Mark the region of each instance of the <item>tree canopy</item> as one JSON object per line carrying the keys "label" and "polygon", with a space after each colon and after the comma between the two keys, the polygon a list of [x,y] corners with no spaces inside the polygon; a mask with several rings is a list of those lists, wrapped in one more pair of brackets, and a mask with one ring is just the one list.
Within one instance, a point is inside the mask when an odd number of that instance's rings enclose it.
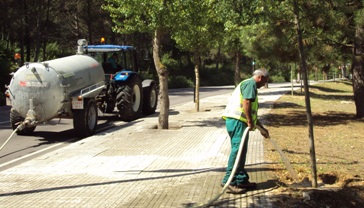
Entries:
{"label": "tree canopy", "polygon": [[[235,66],[235,83],[242,79],[242,74],[249,74],[252,60],[259,67],[265,67],[273,74],[279,74],[287,65],[298,63],[298,54],[292,6],[293,0],[269,1],[232,0],[227,1],[207,0],[189,1],[155,0],[151,1],[133,0],[107,0],[103,1],[87,0],[72,1],[68,0],[6,0],[0,2],[3,11],[0,15],[1,41],[0,48],[2,60],[6,61],[6,70],[15,70],[14,53],[20,53],[22,63],[26,61],[40,61],[65,56],[74,53],[77,39],[84,38],[91,43],[97,43],[101,37],[106,37],[107,43],[126,44],[147,49],[152,55],[153,37],[158,36],[160,57],[171,52],[170,50],[186,53],[192,63],[197,53],[201,59],[201,65],[213,59],[219,59],[221,63],[228,63]],[[358,112],[356,117],[364,117],[364,103],[360,98],[364,92],[363,81],[362,50],[364,17],[363,16],[363,2],[359,0],[316,0],[310,1],[298,0],[303,41],[309,72],[313,69],[324,71],[350,67],[353,80],[353,90]],[[166,74],[173,69],[167,69],[161,61],[153,63],[156,67],[164,70],[160,74]],[[210,54],[216,52],[216,57]],[[194,72],[195,67],[189,69]]]}

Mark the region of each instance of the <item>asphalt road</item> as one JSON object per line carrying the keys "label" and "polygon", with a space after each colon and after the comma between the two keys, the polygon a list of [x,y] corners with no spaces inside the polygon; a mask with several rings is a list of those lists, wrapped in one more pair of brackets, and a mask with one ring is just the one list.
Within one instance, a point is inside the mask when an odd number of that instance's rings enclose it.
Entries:
{"label": "asphalt road", "polygon": [[[15,134],[4,147],[4,148],[0,150],[0,171],[14,166],[41,154],[61,147],[68,144],[80,140],[74,137],[73,124],[71,119],[54,119],[45,124],[39,124],[36,128],[32,136],[20,136]],[[193,102],[194,93],[192,88],[188,88],[184,89],[172,89],[169,91],[170,107],[190,102]],[[8,139],[12,132],[9,121],[10,107],[8,106],[0,107],[0,148],[7,139]],[[113,115],[103,115],[99,117],[97,132],[101,132],[114,127],[115,125],[128,127],[128,123],[124,122],[118,120],[117,116]],[[234,86],[223,86],[221,87],[204,87],[200,88],[200,99],[211,96],[232,92]]]}
{"label": "asphalt road", "polygon": [[[81,139],[74,137],[73,123],[71,119],[54,119],[45,124],[39,124],[36,128],[32,136],[20,136],[15,134],[9,141],[4,148],[0,150],[0,171],[7,169],[37,156],[64,146]],[[169,90],[170,106],[171,108],[181,104],[193,102],[194,95],[194,91],[191,87],[184,89],[173,89]],[[269,101],[271,96],[281,95],[282,93],[277,91],[288,91],[292,88],[290,83],[269,84],[272,92],[268,94],[262,90],[260,98],[259,97],[260,108],[269,108],[273,104]],[[4,106],[0,108],[0,148],[7,139],[8,139],[12,132],[9,120],[9,116],[10,106]],[[113,115],[101,115],[98,122],[97,133],[110,129],[116,126],[126,128],[131,125],[130,123],[119,121],[117,116]],[[221,94],[232,93],[234,86],[221,86],[219,87],[204,87],[200,88],[200,99]],[[295,88],[296,90],[299,84],[295,84]],[[150,116],[157,116],[157,114],[149,115]]]}

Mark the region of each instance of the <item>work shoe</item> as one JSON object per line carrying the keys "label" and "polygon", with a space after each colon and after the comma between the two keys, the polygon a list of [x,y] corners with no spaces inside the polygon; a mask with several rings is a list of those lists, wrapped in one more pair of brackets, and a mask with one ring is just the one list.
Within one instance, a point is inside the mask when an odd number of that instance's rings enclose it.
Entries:
{"label": "work shoe", "polygon": [[[226,192],[228,193],[235,194],[241,194],[246,193],[247,190],[245,188],[241,188],[237,186],[231,185],[230,184],[227,188]],[[221,187],[223,187],[226,185],[222,183],[221,182]]]}
{"label": "work shoe", "polygon": [[255,182],[246,182],[248,183],[238,184],[237,187],[245,189],[256,189],[257,185]]}

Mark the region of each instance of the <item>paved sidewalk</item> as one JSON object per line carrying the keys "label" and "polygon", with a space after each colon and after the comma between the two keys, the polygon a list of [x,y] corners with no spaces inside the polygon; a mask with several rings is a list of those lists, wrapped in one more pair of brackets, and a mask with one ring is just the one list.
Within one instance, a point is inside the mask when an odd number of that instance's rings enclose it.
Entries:
{"label": "paved sidewalk", "polygon": [[[225,171],[230,148],[229,141],[221,115],[230,94],[225,94],[200,100],[200,112],[194,112],[194,103],[182,105],[171,109],[169,118],[170,130],[158,130],[154,129],[158,119],[157,115],[141,119],[128,123],[121,122],[114,128],[89,138],[81,140],[4,171],[0,172],[0,207],[141,207],[189,207],[204,203],[213,197],[221,191],[220,183]],[[257,132],[251,132],[246,168],[251,177],[251,181],[258,182],[258,189],[241,195],[224,194],[214,203],[213,207],[270,207],[269,198],[269,192],[274,186],[264,159],[263,148],[263,137]],[[266,114],[269,110],[269,105],[282,94],[283,88],[260,89],[260,101],[264,102],[260,109],[260,114]]]}

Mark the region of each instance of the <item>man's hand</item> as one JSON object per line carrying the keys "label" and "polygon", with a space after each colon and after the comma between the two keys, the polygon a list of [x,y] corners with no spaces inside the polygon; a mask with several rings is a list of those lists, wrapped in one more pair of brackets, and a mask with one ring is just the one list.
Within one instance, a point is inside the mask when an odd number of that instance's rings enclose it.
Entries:
{"label": "man's hand", "polygon": [[262,126],[261,125],[257,125],[256,127],[260,132],[263,137],[267,138],[271,137],[269,135],[269,131]]}
{"label": "man's hand", "polygon": [[252,120],[248,120],[247,123],[249,130],[251,131],[255,128],[254,123]]}
{"label": "man's hand", "polygon": [[266,138],[267,138],[271,137],[269,135],[269,131],[263,127],[263,126],[258,119],[257,123],[256,128],[260,131],[262,136]]}

